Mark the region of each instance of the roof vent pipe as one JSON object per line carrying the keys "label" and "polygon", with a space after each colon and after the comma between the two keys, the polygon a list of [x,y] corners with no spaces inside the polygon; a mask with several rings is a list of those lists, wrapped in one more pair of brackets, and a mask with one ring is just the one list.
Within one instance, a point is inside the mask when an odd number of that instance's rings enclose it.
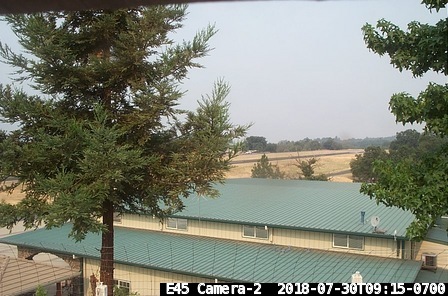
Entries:
{"label": "roof vent pipe", "polygon": [[356,271],[354,275],[353,273],[352,276],[351,283],[363,283],[363,279],[362,276],[359,271]]}
{"label": "roof vent pipe", "polygon": [[365,211],[361,211],[361,223],[364,224],[365,224]]}

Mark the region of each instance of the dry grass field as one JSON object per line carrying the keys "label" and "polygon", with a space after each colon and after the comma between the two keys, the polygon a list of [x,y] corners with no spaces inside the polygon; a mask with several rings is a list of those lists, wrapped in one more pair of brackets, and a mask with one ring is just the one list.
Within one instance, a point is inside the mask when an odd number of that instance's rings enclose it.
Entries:
{"label": "dry grass field", "polygon": [[[18,186],[12,193],[0,191],[0,201],[4,200],[6,202],[11,204],[15,204],[19,202],[25,195],[25,194],[21,192],[21,186]],[[0,186],[9,185],[11,184],[11,181],[7,181],[4,183],[0,183]]]}
{"label": "dry grass field", "polygon": [[[310,158],[315,157],[319,159],[315,172],[317,174],[325,174],[331,176],[331,181],[338,182],[352,182],[352,178],[349,164],[351,160],[355,158],[355,155],[363,152],[363,149],[348,149],[344,150],[328,150],[306,151],[299,153],[300,158]],[[232,168],[226,175],[227,178],[251,178],[251,170],[256,162],[261,158],[262,153],[255,153],[253,154],[244,154],[235,158],[233,162]],[[296,163],[297,153],[289,152],[284,153],[268,153],[266,154],[272,164],[278,166],[282,172],[285,172],[287,177],[296,178],[298,177],[298,168],[294,164]]]}
{"label": "dry grass field", "polygon": [[[331,181],[338,182],[352,182],[349,163],[354,158],[356,154],[362,153],[363,149],[349,149],[347,150],[339,150],[335,151],[329,150],[307,151],[299,153],[300,158],[309,158],[314,157],[319,158],[318,166],[316,169],[316,174],[326,174],[331,176]],[[233,162],[232,168],[226,175],[227,178],[250,178],[253,165],[262,157],[261,153],[239,155]],[[296,163],[297,153],[288,152],[286,153],[266,153],[271,163],[279,166],[280,170],[286,173],[287,177],[298,177],[298,168],[294,164]],[[3,200],[14,205],[24,197],[20,186],[10,194],[6,192],[0,192],[0,201]],[[10,184],[11,181],[7,181],[6,184]],[[0,183],[0,186],[5,185]]]}

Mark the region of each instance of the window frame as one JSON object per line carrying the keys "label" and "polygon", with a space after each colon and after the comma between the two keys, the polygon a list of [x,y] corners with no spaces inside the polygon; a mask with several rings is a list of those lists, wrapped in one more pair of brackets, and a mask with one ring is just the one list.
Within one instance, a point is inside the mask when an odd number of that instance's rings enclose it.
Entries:
{"label": "window frame", "polygon": [[[266,226],[262,226],[246,225],[242,225],[242,237],[247,238],[257,239],[268,240],[270,236],[270,228]],[[260,233],[256,230],[258,229],[266,232],[266,236],[259,236],[258,233]],[[249,229],[254,234],[252,235],[247,235],[245,229]]]}
{"label": "window frame", "polygon": [[113,280],[114,285],[112,286],[120,288],[121,289],[125,290],[125,292],[130,293],[131,291],[131,282],[126,280],[116,279]]}
{"label": "window frame", "polygon": [[[340,248],[354,250],[364,250],[365,246],[365,237],[363,236],[353,235],[347,234],[333,233],[332,240],[332,244],[333,248]],[[345,245],[339,244],[335,244],[335,238],[337,238],[342,241],[343,240],[342,236],[345,236]],[[357,247],[357,243],[361,242],[361,247]]]}
{"label": "window frame", "polygon": [[[169,217],[166,221],[166,229],[173,230],[188,231],[188,219],[182,218],[173,218]],[[176,224],[174,225],[170,225],[170,222],[174,222]],[[179,225],[183,226],[184,224],[185,226],[185,228],[181,227],[180,229]],[[182,223],[179,223],[180,222]]]}

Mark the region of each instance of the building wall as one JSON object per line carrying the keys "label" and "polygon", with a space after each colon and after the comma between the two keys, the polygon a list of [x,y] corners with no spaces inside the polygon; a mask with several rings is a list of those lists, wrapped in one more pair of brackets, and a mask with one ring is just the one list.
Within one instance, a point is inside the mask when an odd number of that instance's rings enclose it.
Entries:
{"label": "building wall", "polygon": [[[203,278],[167,272],[127,265],[119,264],[114,264],[114,279],[129,282],[130,286],[131,292],[138,292],[140,295],[145,296],[160,295],[160,283],[173,282],[214,282],[214,279]],[[84,288],[85,286],[84,295],[92,296],[92,290],[89,278],[93,273],[99,280],[99,271],[100,261],[93,259],[84,259]]]}
{"label": "building wall", "polygon": [[399,257],[405,259],[414,260],[416,259],[416,255],[413,249],[414,247],[415,249],[415,243],[410,241],[411,240],[406,240],[405,243],[405,248],[404,253],[402,256],[404,257]]}
{"label": "building wall", "polygon": [[426,241],[422,241],[419,249],[418,250],[415,260],[422,260],[422,254],[433,254],[437,255],[437,267],[440,268],[448,269],[448,245],[445,244]]}
{"label": "building wall", "polygon": [[[76,258],[72,255],[62,254],[54,252],[50,254],[56,256],[64,261],[72,270],[77,272],[82,271],[82,258]],[[18,252],[17,257],[22,259],[33,260],[34,257],[43,252],[40,249],[18,246],[16,251]],[[78,295],[82,295],[83,287],[82,283],[83,283],[82,275],[75,277],[70,280],[73,286],[72,295],[76,296]],[[0,269],[0,283],[1,281],[1,267]],[[0,285],[1,287],[1,282]]]}
{"label": "building wall", "polygon": [[[192,220],[188,220],[187,230],[177,230],[167,229],[165,225],[158,220],[151,217],[128,214],[124,214],[121,220],[120,226],[176,233],[203,236],[217,238],[278,245],[334,251],[355,253],[376,256],[398,258],[402,258],[401,250],[401,246],[397,249],[397,242],[392,239],[386,238],[364,237],[364,249],[362,250],[333,247],[333,234],[324,232],[316,232],[288,229],[275,228],[269,230],[269,238],[265,239],[251,238],[243,237],[243,228],[242,224],[236,224],[208,221]],[[405,258],[410,257],[410,252],[405,252]],[[410,244],[406,243],[405,248],[410,250]]]}
{"label": "building wall", "polygon": [[161,230],[162,228],[162,223],[160,223],[159,219],[150,217],[150,216],[145,215],[127,214],[122,214],[121,218],[121,222],[115,222],[114,224],[117,226],[129,227],[138,229],[157,230]]}
{"label": "building wall", "polygon": [[273,229],[273,241],[275,244],[306,248],[319,249],[324,250],[367,255],[396,258],[402,255],[401,253],[397,254],[397,245],[393,239],[389,239],[370,237],[364,237],[364,246],[363,250],[351,249],[336,247],[333,246],[333,234],[324,232],[314,232],[297,230],[283,229]]}

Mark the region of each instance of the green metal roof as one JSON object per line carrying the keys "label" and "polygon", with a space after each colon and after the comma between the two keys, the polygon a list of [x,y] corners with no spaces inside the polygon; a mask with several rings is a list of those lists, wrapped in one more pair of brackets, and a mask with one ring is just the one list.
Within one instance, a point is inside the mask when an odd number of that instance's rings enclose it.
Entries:
{"label": "green metal roof", "polygon": [[436,225],[435,225],[429,229],[427,234],[425,238],[425,240],[442,244],[447,245],[448,245],[448,217],[441,217],[436,221]]}
{"label": "green metal roof", "polygon": [[[292,228],[316,231],[337,232],[374,236],[387,236],[392,238],[395,230],[397,238],[405,238],[406,229],[414,219],[412,213],[393,207],[387,207],[382,204],[378,204],[367,196],[360,193],[360,183],[345,183],[314,181],[256,179],[234,179],[226,180],[225,184],[215,185],[221,195],[215,199],[192,196],[185,200],[186,209],[174,216],[192,219],[198,219],[219,221],[231,223],[267,225],[273,227]],[[372,216],[380,216],[380,223],[378,228],[386,230],[386,234],[374,234],[370,221]],[[365,223],[361,224],[361,211],[365,211]]]}
{"label": "green metal roof", "polygon": [[441,268],[437,268],[437,270],[420,270],[415,280],[416,283],[448,283],[448,269]]}
{"label": "green metal roof", "polygon": [[[352,274],[357,271],[361,272],[364,282],[414,282],[421,265],[421,262],[333,252],[329,252],[270,245],[184,235],[116,227],[115,232],[115,262],[166,271],[228,281],[246,282],[350,282]],[[7,237],[0,239],[0,243],[4,243],[27,247],[34,247],[46,252],[73,254],[82,257],[100,258],[101,236],[96,234],[88,234],[84,241],[77,243],[67,237],[72,225],[68,224],[60,228],[49,230],[41,229]]]}

